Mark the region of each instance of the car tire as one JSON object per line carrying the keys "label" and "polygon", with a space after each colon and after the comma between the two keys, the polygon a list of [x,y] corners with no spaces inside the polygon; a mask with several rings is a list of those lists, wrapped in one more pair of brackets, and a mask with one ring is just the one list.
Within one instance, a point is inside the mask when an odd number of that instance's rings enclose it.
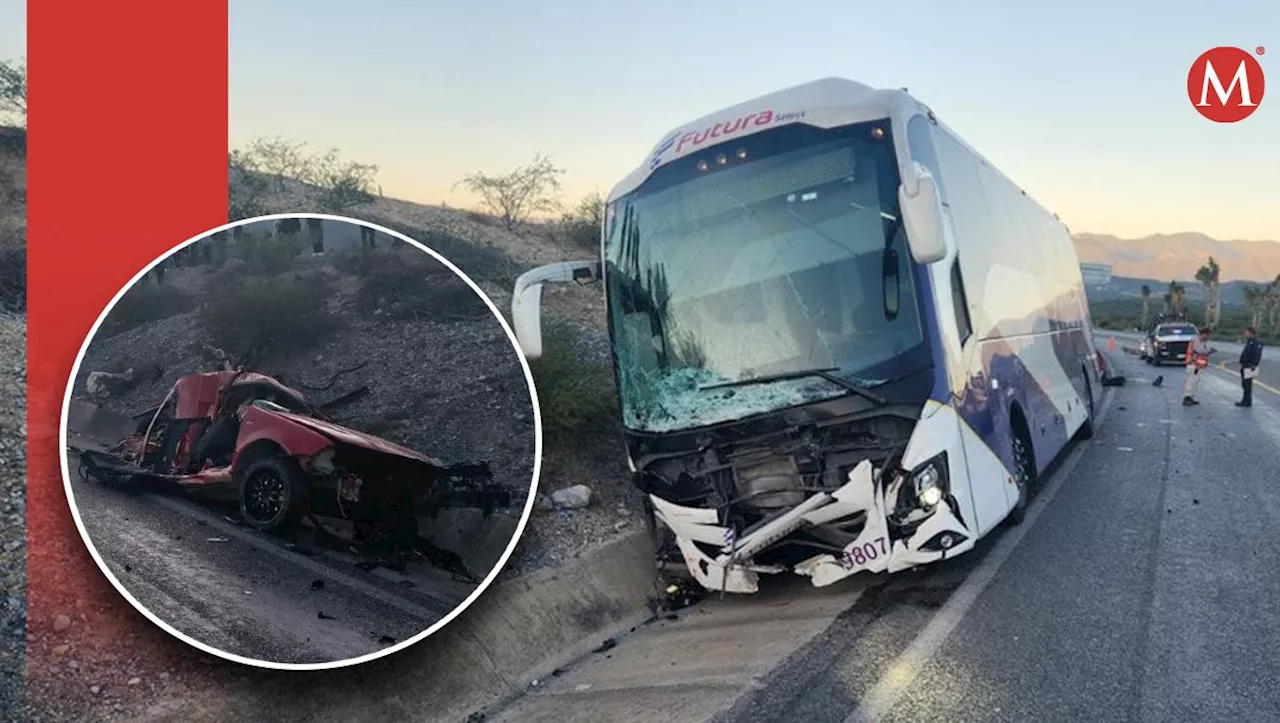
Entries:
{"label": "car tire", "polygon": [[309,507],[309,495],[301,470],[293,460],[277,456],[258,458],[250,463],[238,474],[238,497],[241,514],[247,524],[258,530],[280,534],[289,532],[298,527],[307,514]]}

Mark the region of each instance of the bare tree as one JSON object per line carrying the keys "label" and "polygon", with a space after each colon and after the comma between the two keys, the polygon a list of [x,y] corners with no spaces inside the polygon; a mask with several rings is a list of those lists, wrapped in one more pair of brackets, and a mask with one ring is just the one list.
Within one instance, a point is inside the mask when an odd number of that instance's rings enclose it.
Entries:
{"label": "bare tree", "polygon": [[25,126],[25,122],[27,114],[27,70],[24,60],[15,61],[0,61],[0,114],[17,116],[19,125]]}
{"label": "bare tree", "polygon": [[319,204],[322,210],[332,213],[339,214],[349,209],[370,203],[376,199],[375,191],[378,166],[343,160],[338,149],[332,149],[311,160],[306,179],[320,190]]}
{"label": "bare tree", "polygon": [[236,221],[263,215],[267,212],[263,199],[267,192],[268,180],[258,171],[253,158],[242,151],[234,150],[229,153],[229,221]]}
{"label": "bare tree", "polygon": [[577,205],[563,214],[558,223],[552,226],[560,238],[579,248],[598,250],[604,222],[605,202],[599,191],[593,191],[579,201]]}
{"label": "bare tree", "polygon": [[250,143],[245,153],[252,159],[255,169],[274,177],[279,190],[284,190],[286,179],[305,179],[310,171],[312,160],[305,152],[306,143],[293,141],[278,136],[257,138]]}
{"label": "bare tree", "polygon": [[513,230],[526,222],[535,214],[555,211],[559,207],[560,177],[564,171],[554,165],[546,155],[539,154],[528,164],[517,168],[503,175],[490,175],[482,173],[469,174],[455,184],[455,189],[459,184],[478,197],[482,205],[492,214],[499,217],[506,230]]}

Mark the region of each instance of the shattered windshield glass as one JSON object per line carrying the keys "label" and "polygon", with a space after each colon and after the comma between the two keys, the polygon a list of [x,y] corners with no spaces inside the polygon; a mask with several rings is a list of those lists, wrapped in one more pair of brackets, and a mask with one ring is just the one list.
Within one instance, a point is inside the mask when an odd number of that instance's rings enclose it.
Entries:
{"label": "shattered windshield glass", "polygon": [[[873,123],[830,130],[792,125],[715,147],[660,168],[642,187],[610,205],[605,253],[607,294],[624,423],[633,430],[660,432],[706,425],[853,393],[850,385],[873,387],[906,369],[928,364],[914,274],[898,215],[896,165],[887,128]],[[779,377],[751,384],[721,385],[766,377]],[[824,374],[793,374],[816,368]]]}

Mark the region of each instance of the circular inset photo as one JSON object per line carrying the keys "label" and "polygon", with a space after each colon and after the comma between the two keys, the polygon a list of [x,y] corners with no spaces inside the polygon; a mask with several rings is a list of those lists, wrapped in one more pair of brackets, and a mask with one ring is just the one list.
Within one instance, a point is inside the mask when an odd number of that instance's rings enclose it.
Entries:
{"label": "circular inset photo", "polygon": [[443,626],[476,599],[498,574],[515,546],[532,508],[541,452],[541,423],[531,374],[508,323],[481,289],[437,253],[391,230],[347,218],[323,215],[276,215],[236,222],[188,240],[142,270],[105,308],[79,352],[66,393],[62,418],[63,474],[74,519],[93,557],[120,593],[157,625],[195,647],[236,662],[281,669],[333,668],[370,660],[404,648]]}

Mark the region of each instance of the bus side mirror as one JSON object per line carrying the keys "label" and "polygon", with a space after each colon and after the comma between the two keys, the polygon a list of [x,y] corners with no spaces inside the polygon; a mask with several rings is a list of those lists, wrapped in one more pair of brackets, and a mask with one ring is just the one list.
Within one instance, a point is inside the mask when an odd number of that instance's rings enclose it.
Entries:
{"label": "bus side mirror", "polygon": [[901,185],[899,189],[900,212],[903,216],[903,223],[912,257],[920,264],[932,264],[946,257],[945,226],[944,213],[934,177],[926,168],[916,162],[916,193],[909,196],[906,184]]}
{"label": "bus side mirror", "polygon": [[512,298],[512,325],[518,344],[527,359],[538,359],[542,354],[541,321],[541,297],[542,285],[549,282],[565,282],[592,283],[600,278],[600,261],[572,261],[552,264],[536,268],[521,275],[516,281]]}

